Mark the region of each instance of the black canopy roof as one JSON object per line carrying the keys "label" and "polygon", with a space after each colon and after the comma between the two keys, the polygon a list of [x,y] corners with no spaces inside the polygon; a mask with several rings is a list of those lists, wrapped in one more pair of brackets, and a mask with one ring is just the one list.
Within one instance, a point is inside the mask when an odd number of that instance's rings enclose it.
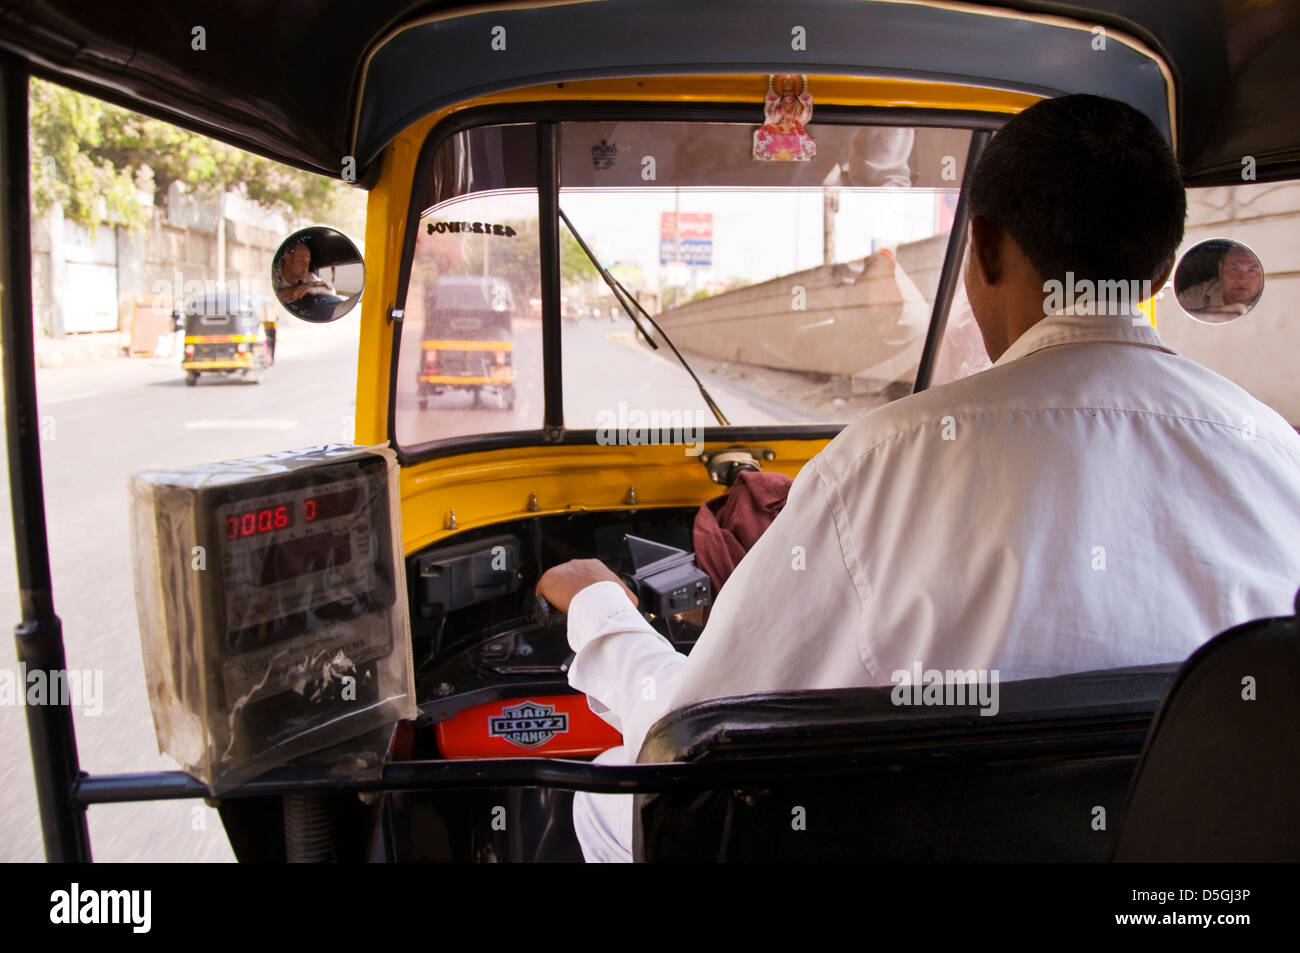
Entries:
{"label": "black canopy roof", "polygon": [[[646,58],[635,44],[659,43],[679,17],[709,15],[747,35],[755,32],[755,0],[590,0],[580,3],[522,5],[394,0],[200,0],[0,0],[0,46],[25,58],[40,75],[303,168],[338,176],[342,157],[354,155],[363,168],[415,108],[532,81],[647,72],[755,71],[842,62],[817,58],[813,35],[806,60],[773,61],[764,56],[703,62],[697,52]],[[979,7],[1070,19],[1130,35],[1167,61],[1176,93],[1179,156],[1189,185],[1240,184],[1243,157],[1253,156],[1259,180],[1300,177],[1300,0],[1096,0],[1088,4],[985,1]],[[566,16],[598,20],[627,15],[627,29],[606,37],[596,58],[590,46],[566,44],[563,30],[548,38],[531,71],[520,54],[507,78],[486,49],[467,58],[462,41],[440,16],[486,14],[529,29],[515,33],[535,40]],[[943,43],[941,16],[961,4],[849,4],[827,0],[798,0],[764,7],[767,16],[799,24],[801,17],[856,16],[871,7],[876,28],[896,17],[933,17],[935,31],[913,30],[900,55],[934,61]],[[1052,57],[1012,19],[1004,19],[1003,32],[1040,71],[1050,71]],[[405,91],[406,111],[388,116],[372,100]],[[400,87],[404,69],[415,69],[411,80],[438,86],[414,98]],[[427,64],[451,58],[456,64],[454,89]],[[962,67],[919,69],[914,75],[962,77]],[[874,52],[865,39],[859,71],[872,72]],[[1070,85],[1020,83],[1048,93]],[[965,75],[975,81],[999,81],[972,68]],[[715,43],[724,49],[737,34],[722,32]],[[682,31],[682,49],[702,49]],[[363,82],[373,69],[385,82]],[[422,33],[403,28],[423,22]]]}

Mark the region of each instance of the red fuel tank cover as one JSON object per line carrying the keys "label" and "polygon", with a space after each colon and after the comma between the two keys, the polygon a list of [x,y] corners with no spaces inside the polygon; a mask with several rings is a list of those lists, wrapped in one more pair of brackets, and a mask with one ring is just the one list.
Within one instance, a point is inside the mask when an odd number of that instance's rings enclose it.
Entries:
{"label": "red fuel tank cover", "polygon": [[434,727],[439,751],[447,759],[549,756],[592,756],[622,743],[621,734],[591,711],[585,694],[528,696],[501,700],[468,708]]}

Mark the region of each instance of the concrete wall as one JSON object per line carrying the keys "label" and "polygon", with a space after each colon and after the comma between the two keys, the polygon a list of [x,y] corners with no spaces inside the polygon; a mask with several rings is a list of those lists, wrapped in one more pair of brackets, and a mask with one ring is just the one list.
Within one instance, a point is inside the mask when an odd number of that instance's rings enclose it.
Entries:
{"label": "concrete wall", "polygon": [[[1237,239],[1253,249],[1264,264],[1266,282],[1263,297],[1253,312],[1227,325],[1205,325],[1192,320],[1178,307],[1169,287],[1157,303],[1157,324],[1164,341],[1180,353],[1229,378],[1300,427],[1300,183],[1256,184],[1190,191],[1186,236],[1179,255],[1198,242],[1217,237]],[[862,361],[832,352],[855,346],[861,335],[838,336],[829,346],[790,358],[799,327],[834,318],[842,321],[855,300],[836,288],[831,269],[817,268],[665,312],[661,319],[680,345],[714,357],[778,367],[816,369],[835,374]],[[897,262],[927,301],[933,301],[946,235],[898,247]],[[809,288],[809,311],[791,321],[790,287],[802,283]],[[822,332],[824,344],[833,340]]]}
{"label": "concrete wall", "polygon": [[882,252],[859,261],[812,268],[672,308],[657,318],[679,347],[720,360],[875,381],[898,380],[914,371],[923,344],[944,250],[944,235],[900,246],[894,256]]}
{"label": "concrete wall", "polygon": [[[116,295],[118,304],[158,293],[183,298],[205,283],[218,281],[218,247],[223,204],[218,198],[196,198],[174,185],[164,206],[150,206],[146,225],[134,230],[121,225],[101,224],[96,246],[113,251],[106,264],[116,265]],[[225,282],[236,281],[249,291],[270,294],[271,257],[290,228],[282,216],[270,214],[240,196],[231,194],[224,201]],[[37,330],[52,335],[60,324],[60,313],[72,308],[67,298],[78,294],[78,288],[67,277],[67,262],[76,260],[75,243],[81,231],[56,213],[32,221],[32,265],[34,320]],[[122,320],[129,316],[129,307],[123,307]]]}
{"label": "concrete wall", "polygon": [[1300,183],[1256,184],[1189,191],[1188,227],[1181,253],[1201,240],[1219,237],[1235,239],[1255,250],[1265,269],[1265,288],[1258,306],[1249,314],[1227,325],[1205,325],[1192,320],[1178,306],[1169,287],[1157,303],[1157,327],[1164,341],[1179,352],[1229,378],[1286,417],[1294,426],[1300,423],[1300,254]]}

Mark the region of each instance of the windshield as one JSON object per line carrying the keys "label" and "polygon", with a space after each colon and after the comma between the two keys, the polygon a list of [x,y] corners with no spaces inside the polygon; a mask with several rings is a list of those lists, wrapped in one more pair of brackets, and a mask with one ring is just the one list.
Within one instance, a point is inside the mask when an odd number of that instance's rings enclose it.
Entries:
{"label": "windshield", "polygon": [[[969,130],[860,124],[807,123],[805,159],[756,159],[758,123],[607,121],[559,124],[559,207],[569,224],[559,224],[564,426],[571,430],[599,430],[636,413],[680,415],[712,427],[716,422],[692,376],[647,321],[633,324],[601,268],[654,317],[732,425],[838,424],[911,391],[924,343],[970,142]],[[541,429],[543,418],[541,323],[543,309],[538,219],[535,127],[519,124],[458,132],[440,147],[427,172],[430,202],[420,215],[408,285],[396,390],[396,437],[406,447],[457,436]],[[480,302],[495,293],[502,322],[493,323],[491,306],[468,310],[439,289],[473,280]]]}

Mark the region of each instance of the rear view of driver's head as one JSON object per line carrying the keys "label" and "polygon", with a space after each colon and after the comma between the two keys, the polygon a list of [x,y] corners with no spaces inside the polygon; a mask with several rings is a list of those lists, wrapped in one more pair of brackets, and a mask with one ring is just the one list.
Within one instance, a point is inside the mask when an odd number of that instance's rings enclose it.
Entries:
{"label": "rear view of driver's head", "polygon": [[[1146,281],[1156,290],[1168,275],[1183,234],[1187,201],[1178,163],[1168,143],[1147,115],[1118,100],[1081,94],[1040,101],[1009,120],[984,148],[968,188],[974,245],[1013,242],[1010,275],[1014,287],[999,287],[967,269],[967,290],[988,344],[987,320],[1004,321],[1011,316],[992,312],[1027,306],[1030,296],[1042,300],[1042,285],[1049,280],[1065,281],[1068,273],[1077,281]],[[973,247],[972,258],[990,248]],[[992,249],[994,267],[1001,260]],[[975,264],[988,264],[982,256]]]}

